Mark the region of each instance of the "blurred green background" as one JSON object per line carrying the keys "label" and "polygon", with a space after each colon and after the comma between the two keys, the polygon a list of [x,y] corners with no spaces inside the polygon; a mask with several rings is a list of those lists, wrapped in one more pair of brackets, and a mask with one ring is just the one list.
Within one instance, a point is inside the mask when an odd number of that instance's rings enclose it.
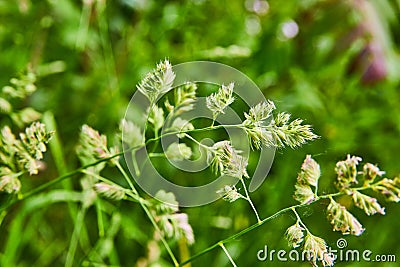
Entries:
{"label": "blurred green background", "polygon": [[[248,75],[261,89],[267,98],[274,100],[279,110],[287,111],[313,125],[316,133],[322,138],[296,150],[278,150],[271,171],[265,182],[252,196],[261,216],[265,217],[296,202],[292,198],[297,173],[306,154],[311,154],[320,164],[323,172],[319,193],[334,192],[334,168],[336,161],[344,159],[348,153],[360,156],[367,162],[376,163],[391,177],[400,174],[399,154],[400,148],[400,0],[394,0],[310,0],[298,1],[260,0],[232,1],[190,0],[182,1],[128,0],[49,0],[45,1],[15,0],[0,0],[0,86],[8,85],[10,79],[28,68],[38,74],[37,91],[20,106],[30,106],[41,112],[49,111],[54,115],[65,161],[64,171],[80,167],[74,152],[81,125],[85,123],[109,135],[115,132],[138,82],[158,62],[166,58],[174,64],[197,60],[211,60],[229,65]],[[0,227],[0,257],[6,258],[15,266],[62,266],[74,227],[74,219],[70,217],[66,204],[49,201],[14,206]],[[108,223],[115,229],[108,250],[100,246],[107,255],[103,263],[94,266],[120,265],[125,266],[171,266],[168,256],[164,252],[154,265],[144,264],[153,230],[140,207],[131,203],[114,204]],[[221,200],[207,206],[184,209],[194,230],[196,241],[189,251],[192,255],[256,222],[247,203],[239,201],[230,204]],[[335,266],[399,266],[400,252],[398,229],[399,205],[382,202],[388,215],[368,217],[355,207],[351,209],[367,230],[361,237],[345,236],[351,249],[369,249],[375,254],[393,254],[397,256],[397,263],[338,262]],[[296,222],[291,214],[285,214],[227,245],[238,266],[309,266],[309,263],[277,262],[259,262],[256,253],[267,244],[269,249],[289,249],[283,236],[287,227]],[[300,211],[312,233],[322,237],[334,248],[341,234],[332,231],[325,213],[326,203],[320,202]],[[96,242],[96,212],[90,209],[84,221],[88,238],[81,242],[76,255],[76,265],[81,265]],[[63,169],[57,166],[51,150],[46,156],[47,168],[39,177],[26,177],[23,181],[23,192],[60,175]],[[216,249],[192,262],[192,266],[231,266],[222,250]],[[72,186],[79,191],[79,177],[72,177]],[[2,116],[1,125],[10,124],[9,120]],[[118,175],[111,168],[106,175]],[[173,244],[174,251],[178,254],[178,244]]]}

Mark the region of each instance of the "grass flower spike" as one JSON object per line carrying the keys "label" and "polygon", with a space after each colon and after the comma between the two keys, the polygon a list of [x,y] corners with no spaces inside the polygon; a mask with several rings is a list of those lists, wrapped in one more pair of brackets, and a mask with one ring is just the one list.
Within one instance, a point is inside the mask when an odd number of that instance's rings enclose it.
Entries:
{"label": "grass flower spike", "polygon": [[167,60],[163,61],[158,64],[157,65],[156,69],[148,73],[145,77],[139,84],[137,87],[138,90],[149,99],[152,104],[158,97],[172,89],[172,87],[175,77],[175,73],[173,72],[171,63]]}
{"label": "grass flower spike", "polygon": [[365,230],[356,218],[349,212],[348,212],[346,208],[335,201],[331,197],[331,201],[327,209],[328,218],[333,226],[335,231],[340,231],[344,234],[351,234],[357,236],[361,235]]}
{"label": "grass flower spike", "polygon": [[80,143],[77,149],[77,154],[84,164],[88,164],[97,160],[111,156],[111,155],[107,147],[107,139],[105,135],[102,135],[91,127],[87,125],[83,125],[80,135]]}
{"label": "grass flower spike", "polygon": [[104,182],[101,182],[99,183],[94,184],[94,189],[97,193],[106,197],[107,198],[114,200],[122,200],[125,196],[125,194],[124,189],[116,185],[109,184]]}
{"label": "grass flower spike", "polygon": [[165,153],[166,157],[171,160],[178,161],[180,161],[190,159],[190,158],[192,155],[192,151],[190,147],[183,143],[171,143],[173,144],[169,145]]}
{"label": "grass flower spike", "polygon": [[304,144],[308,141],[311,141],[319,137],[313,133],[311,125],[303,124],[303,120],[299,119],[296,119],[289,123],[290,114],[283,112],[281,112],[275,117],[271,124],[271,132],[274,138],[275,144],[277,147],[281,147],[288,146],[291,148],[295,148],[300,146]]}
{"label": "grass flower spike", "polygon": [[49,141],[53,134],[53,132],[46,132],[45,125],[38,122],[34,122],[30,127],[26,128],[25,133],[20,133],[20,137],[22,145],[25,149],[28,152],[37,160],[41,160],[43,157],[43,153],[46,152],[46,143]]}
{"label": "grass flower spike", "polygon": [[189,131],[194,129],[194,127],[189,121],[182,119],[179,117],[174,120],[170,129],[170,130],[174,131],[183,132],[176,135],[180,138],[183,138],[185,135],[184,131]]}
{"label": "grass flower spike", "polygon": [[338,176],[337,179],[337,185],[339,189],[345,189],[358,182],[357,179],[357,166],[362,159],[359,157],[347,155],[347,159],[343,161],[339,161],[336,165],[336,166],[335,170]]}
{"label": "grass flower spike", "polygon": [[43,152],[44,154],[47,149],[47,144],[55,132],[45,130],[45,125],[39,122],[35,122],[25,129],[25,132],[19,134],[19,139],[12,133],[10,128],[6,126],[1,130],[0,147],[0,157],[1,161],[0,168],[0,192],[13,193],[18,193],[21,188],[21,181],[17,178],[25,173],[32,175],[37,174],[42,167]]}
{"label": "grass flower spike", "polygon": [[235,186],[233,186],[225,185],[224,187],[216,192],[217,193],[223,196],[223,198],[225,201],[232,202],[236,201],[236,200],[241,198],[245,198],[243,195],[238,192]]}
{"label": "grass flower spike", "polygon": [[364,211],[368,216],[373,215],[377,213],[384,215],[385,215],[385,208],[382,208],[376,199],[372,197],[363,194],[355,190],[351,190],[351,195],[353,199],[353,201],[357,207],[364,210]]}
{"label": "grass flower spike", "polygon": [[366,163],[363,167],[364,185],[366,186],[374,182],[377,176],[378,177],[382,177],[385,173],[384,171],[380,171],[380,170],[377,166],[370,163]]}
{"label": "grass flower spike", "polygon": [[312,190],[311,186],[313,186],[316,190],[318,186],[318,181],[321,175],[320,168],[319,164],[315,160],[311,158],[311,155],[307,155],[302,165],[299,173],[297,178],[297,182],[295,186],[295,191],[294,198],[301,203],[304,204],[313,202],[317,197],[316,192]]}
{"label": "grass flower spike", "polygon": [[[263,145],[267,147],[275,147],[282,148],[286,146],[293,148],[299,147],[307,142],[319,137],[312,132],[312,127],[309,125],[303,125],[303,120],[299,119],[296,119],[289,123],[290,118],[290,114],[282,112],[277,114],[274,118],[272,113],[276,109],[275,104],[270,100],[268,100],[251,107],[249,113],[244,114],[246,119],[242,124],[242,128],[245,130],[253,149],[260,149]],[[267,124],[268,118],[272,119]]]}
{"label": "grass flower spike", "polygon": [[150,111],[149,114],[148,121],[153,125],[155,134],[158,134],[158,131],[163,127],[164,123],[164,112],[162,108],[157,106],[158,105],[154,105]]}
{"label": "grass flower spike", "polygon": [[272,113],[276,108],[274,102],[270,100],[266,100],[268,101],[261,102],[254,106],[250,108],[249,113],[244,113],[246,120],[242,124],[246,127],[250,126],[250,128],[258,127],[262,126],[267,119],[271,117]]}
{"label": "grass flower spike", "polygon": [[36,75],[32,72],[28,71],[26,74],[22,74],[19,78],[13,78],[10,80],[11,86],[6,86],[2,88],[2,92],[7,95],[13,98],[20,98],[22,99],[32,94],[37,89],[35,84],[36,80]]}
{"label": "grass flower spike", "polygon": [[185,112],[187,112],[193,109],[195,103],[197,86],[196,84],[191,82],[187,82],[187,83],[177,88],[175,92],[174,93],[174,105],[170,104],[169,100],[167,99],[165,103],[165,106],[170,113],[170,116],[176,116],[180,115]]}
{"label": "grass flower spike", "polygon": [[228,86],[222,85],[220,89],[215,93],[212,94],[206,98],[206,105],[209,110],[212,111],[213,115],[214,122],[219,113],[220,114],[224,114],[225,112],[224,111],[228,106],[234,102],[233,92],[234,84],[235,83],[230,83]]}
{"label": "grass flower spike", "polygon": [[285,234],[285,236],[287,240],[290,247],[296,248],[300,246],[304,239],[304,232],[305,230],[300,224],[298,220],[295,224],[288,228]]}
{"label": "grass flower spike", "polygon": [[21,183],[19,179],[12,172],[9,168],[5,167],[1,167],[0,170],[0,192],[5,192],[9,194],[13,193],[17,193],[20,191],[21,187]]}
{"label": "grass flower spike", "polygon": [[188,222],[188,218],[187,214],[183,213],[177,213],[173,214],[170,214],[157,217],[159,223],[162,230],[166,237],[171,238],[175,240],[178,240],[185,237],[186,242],[190,245],[194,243],[194,237],[193,230]]}
{"label": "grass flower spike", "polygon": [[301,171],[298,176],[298,180],[302,182],[303,183],[311,185],[315,187],[317,187],[318,183],[318,179],[320,178],[321,174],[320,167],[318,163],[313,159],[312,160],[311,155],[307,155],[301,167]]}
{"label": "grass flower spike", "polygon": [[295,188],[294,199],[301,203],[302,204],[308,204],[314,201],[316,198],[315,194],[311,187],[309,185],[300,183],[295,184]]}
{"label": "grass flower spike", "polygon": [[144,140],[142,132],[144,132],[137,125],[130,121],[124,119],[122,120],[121,120],[119,128],[121,132],[119,136],[123,137],[123,141],[130,147],[136,147],[144,144]]}
{"label": "grass flower spike", "polygon": [[188,221],[188,217],[186,213],[179,213],[178,202],[177,202],[173,193],[169,192],[168,193],[163,190],[159,190],[156,195],[156,199],[151,202],[154,207],[152,211],[158,224],[159,225],[163,235],[167,237],[175,240],[179,240],[183,238],[190,245],[194,243],[194,235],[193,230]]}
{"label": "grass flower spike", "polygon": [[208,154],[208,159],[216,174],[219,173],[222,175],[228,175],[234,177],[240,178],[244,177],[248,178],[247,170],[246,169],[248,162],[246,158],[240,155],[241,151],[239,151],[232,147],[229,141],[222,141],[215,143],[211,149]]}
{"label": "grass flower spike", "polygon": [[380,193],[387,198],[388,201],[399,202],[400,202],[400,179],[399,177],[395,177],[392,181],[392,179],[385,178],[373,185],[372,188],[375,191]]}
{"label": "grass flower spike", "polygon": [[262,145],[265,145],[266,147],[270,147],[275,145],[272,133],[266,129],[264,124],[267,119],[271,117],[273,110],[276,108],[274,103],[270,100],[260,103],[255,106],[251,107],[249,113],[243,113],[246,119],[242,124],[248,136],[250,143],[254,149],[261,149]]}
{"label": "grass flower spike", "polygon": [[15,173],[22,171],[26,171],[31,175],[37,174],[41,166],[40,160],[43,160],[43,153],[47,151],[46,145],[53,135],[55,133],[51,131],[46,131],[44,123],[35,122],[26,128],[24,132],[19,134],[19,139],[16,138],[9,127],[5,126],[1,131],[0,148],[0,157],[3,165],[7,167]]}
{"label": "grass flower spike", "polygon": [[332,254],[328,253],[328,251],[327,246],[325,242],[322,238],[315,236],[308,232],[308,233],[305,239],[304,250],[305,251],[306,251],[307,258],[311,263],[312,265],[316,267],[318,266],[317,262],[320,261],[322,262],[323,266],[333,266],[334,264],[334,258]]}

